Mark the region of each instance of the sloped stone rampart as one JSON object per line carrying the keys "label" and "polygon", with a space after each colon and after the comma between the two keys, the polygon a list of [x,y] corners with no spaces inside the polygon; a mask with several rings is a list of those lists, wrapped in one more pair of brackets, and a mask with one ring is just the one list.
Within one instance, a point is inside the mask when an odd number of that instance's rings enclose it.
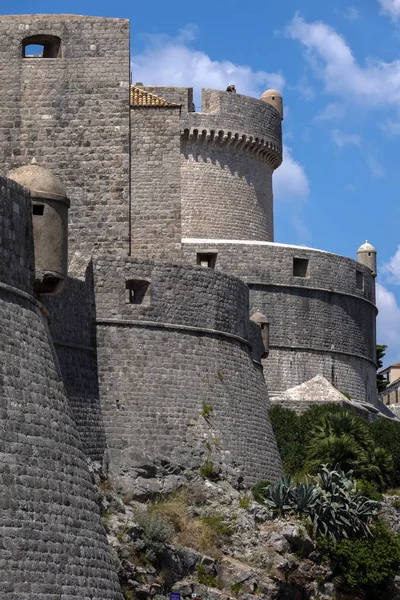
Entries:
{"label": "sloped stone rampart", "polygon": [[[132,259],[114,260],[98,257],[94,264],[100,397],[113,473],[123,476],[135,475],[140,464],[168,460],[178,471],[198,467],[207,459],[208,443],[224,465],[235,468],[248,484],[261,479],[273,479],[281,473],[281,464],[268,415],[268,396],[260,365],[253,362],[248,332],[248,293],[245,285],[236,279],[207,269],[136,262]],[[149,280],[149,302],[148,306],[125,303],[125,280]]]}
{"label": "sloped stone rampart", "polygon": [[[276,244],[227,243],[218,240],[185,242],[183,253],[186,261],[196,264],[198,253],[216,252],[215,268],[239,277],[249,286],[250,314],[258,310],[267,316],[270,323],[270,354],[263,362],[269,392],[279,392],[307,381],[320,373],[336,387],[357,400],[374,402],[376,395],[375,335],[375,322],[376,314],[374,281],[370,270],[356,261],[348,258],[307,248]],[[309,262],[302,276],[295,275],[293,262],[297,259]],[[362,288],[356,273],[362,273]]]}
{"label": "sloped stone rampart", "polygon": [[30,227],[30,203],[26,192],[11,182],[2,180],[0,199],[0,257],[8,257],[10,241],[14,243],[15,256],[10,255],[7,274],[0,268],[1,277],[6,281],[0,281],[0,499],[0,543],[2,548],[0,582],[0,597],[9,600],[57,599],[64,600],[91,598],[98,600],[121,600],[119,584],[111,562],[105,531],[101,523],[95,493],[77,430],[70,416],[67,400],[53,345],[48,330],[44,307],[29,294],[29,273],[32,262],[32,231]]}
{"label": "sloped stone rampart", "polygon": [[49,312],[49,326],[60,367],[71,413],[78,429],[85,454],[92,460],[102,463],[105,459],[106,445],[104,427],[101,414],[99,396],[95,331],[95,314],[93,284],[92,267],[90,263],[83,278],[68,277],[61,295],[46,297],[44,301]]}

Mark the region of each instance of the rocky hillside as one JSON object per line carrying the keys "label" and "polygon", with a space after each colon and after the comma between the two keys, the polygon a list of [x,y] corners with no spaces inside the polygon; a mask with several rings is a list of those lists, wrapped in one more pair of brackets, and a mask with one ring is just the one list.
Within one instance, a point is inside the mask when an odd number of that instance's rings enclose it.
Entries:
{"label": "rocky hillside", "polygon": [[[179,592],[182,599],[223,600],[235,599],[252,600],[290,600],[317,599],[324,600],[364,598],[362,594],[339,592],[329,564],[317,550],[315,544],[307,532],[307,524],[293,518],[277,518],[264,506],[256,502],[249,491],[237,491],[228,482],[207,480],[192,475],[184,488],[172,494],[154,496],[145,502],[136,500],[133,494],[118,495],[110,479],[106,479],[100,469],[92,464],[92,470],[99,492],[99,502],[112,551],[112,555],[122,586],[125,598],[143,600],[168,598],[170,592]],[[400,503],[386,498],[384,505],[389,521],[398,525]],[[397,597],[394,584],[389,597]]]}

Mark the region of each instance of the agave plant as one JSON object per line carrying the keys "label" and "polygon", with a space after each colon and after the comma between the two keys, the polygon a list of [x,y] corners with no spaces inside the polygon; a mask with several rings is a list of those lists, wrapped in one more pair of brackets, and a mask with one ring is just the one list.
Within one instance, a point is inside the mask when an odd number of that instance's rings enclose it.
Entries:
{"label": "agave plant", "polygon": [[351,479],[351,472],[345,473],[337,468],[331,470],[324,465],[318,475],[317,482],[318,495],[310,514],[315,531],[331,538],[335,544],[339,539],[351,536],[355,534],[370,535],[371,533],[369,526],[371,519],[380,511],[380,504],[361,496],[357,490],[356,482]]}
{"label": "agave plant", "polygon": [[292,508],[292,484],[290,475],[286,475],[278,479],[275,484],[272,484],[266,487],[265,492],[265,503],[272,508],[277,509],[280,514]]}
{"label": "agave plant", "polygon": [[306,479],[304,483],[297,482],[295,486],[292,488],[290,500],[293,508],[301,514],[303,513],[310,514],[313,510],[315,506],[319,493],[316,487]]}

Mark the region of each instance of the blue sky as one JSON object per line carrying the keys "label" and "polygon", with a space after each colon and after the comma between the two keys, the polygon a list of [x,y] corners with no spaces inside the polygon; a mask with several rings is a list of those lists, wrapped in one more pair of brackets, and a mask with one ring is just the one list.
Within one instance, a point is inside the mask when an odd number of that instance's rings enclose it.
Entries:
{"label": "blue sky", "polygon": [[400,361],[400,170],[399,166],[400,122],[400,0],[288,0],[284,2],[229,0],[127,2],[120,0],[109,3],[102,0],[52,0],[1,0],[0,14],[52,13],[56,7],[58,13],[87,14],[131,18],[133,80],[153,84],[188,85],[196,88],[196,105],[200,104],[200,87],[224,88],[228,83],[235,83],[238,92],[259,97],[266,88],[277,87],[283,92],[285,113],[284,128],[285,162],[275,175],[275,241],[307,245],[354,257],[359,245],[367,239],[378,249],[378,342],[388,344],[387,363]]}

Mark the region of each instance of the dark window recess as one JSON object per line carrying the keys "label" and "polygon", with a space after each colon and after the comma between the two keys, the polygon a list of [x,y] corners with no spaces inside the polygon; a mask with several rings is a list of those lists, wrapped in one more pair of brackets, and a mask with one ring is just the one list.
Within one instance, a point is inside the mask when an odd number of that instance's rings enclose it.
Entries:
{"label": "dark window recess", "polygon": [[128,280],[126,283],[126,302],[131,304],[144,305],[150,305],[150,282],[146,280],[138,280]]}
{"label": "dark window recess", "polygon": [[43,215],[44,213],[44,205],[42,204],[33,204],[32,207],[32,214],[35,215]]}
{"label": "dark window recess", "polygon": [[360,290],[364,290],[364,274],[362,271],[356,270],[356,288]]}
{"label": "dark window recess", "polygon": [[61,58],[61,40],[58,36],[44,35],[35,35],[24,39],[22,43],[22,58]]}
{"label": "dark window recess", "polygon": [[217,253],[198,253],[197,256],[197,265],[207,268],[215,268],[217,257]]}
{"label": "dark window recess", "polygon": [[35,284],[35,289],[36,293],[41,294],[46,294],[46,295],[54,293],[57,287],[60,283],[60,279],[55,277],[51,277],[47,276],[49,277],[44,277],[42,281],[37,281]]}
{"label": "dark window recess", "polygon": [[298,258],[294,257],[293,260],[293,275],[297,277],[308,278],[309,276],[309,263],[308,259],[302,258]]}

